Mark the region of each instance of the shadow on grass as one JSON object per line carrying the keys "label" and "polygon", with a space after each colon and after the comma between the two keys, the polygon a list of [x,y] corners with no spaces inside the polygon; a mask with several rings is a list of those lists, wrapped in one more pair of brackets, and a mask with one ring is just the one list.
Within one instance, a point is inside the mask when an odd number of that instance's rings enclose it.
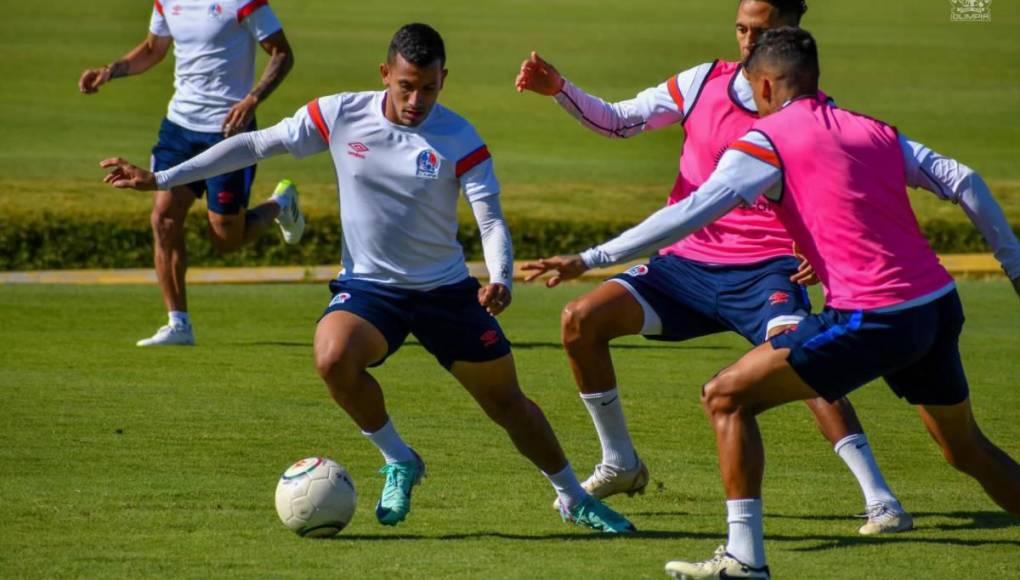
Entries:
{"label": "shadow on grass", "polygon": [[[800,535],[778,534],[767,534],[766,539],[772,542],[819,542],[811,546],[790,548],[796,552],[809,552],[884,544],[928,544],[950,546],[979,546],[996,545],[1020,547],[1020,540],[970,539],[951,537],[924,537],[919,534],[926,531],[989,530],[1020,526],[1020,522],[1011,516],[1002,512],[958,512],[918,512],[913,515],[922,521],[916,531],[886,536],[860,536],[849,531],[844,535],[830,535],[808,534]],[[372,534],[340,535],[329,539],[336,541],[453,541],[490,538],[514,541],[543,541],[552,540],[585,541],[703,540],[724,541],[725,535],[722,529],[717,533],[674,531],[643,531],[630,535],[625,535],[562,533],[529,535],[487,531],[457,534],[424,535],[420,534]],[[767,518],[821,521],[853,521],[852,516],[825,516],[768,514]],[[960,524],[941,524],[930,526],[923,525],[923,519],[930,518],[949,518],[963,520]],[[663,516],[677,516],[690,515],[685,512],[635,512],[630,515]]]}
{"label": "shadow on grass", "polygon": [[[736,350],[723,346],[692,346],[675,343],[651,343],[644,344],[613,344],[611,349],[632,350]],[[264,346],[287,347],[300,347],[309,348],[313,346],[311,342],[301,341],[248,341],[231,343],[232,346]],[[562,350],[562,344],[557,342],[522,342],[512,342],[512,348],[521,350],[542,349],[549,349]],[[421,347],[420,343],[410,339],[402,346]]]}

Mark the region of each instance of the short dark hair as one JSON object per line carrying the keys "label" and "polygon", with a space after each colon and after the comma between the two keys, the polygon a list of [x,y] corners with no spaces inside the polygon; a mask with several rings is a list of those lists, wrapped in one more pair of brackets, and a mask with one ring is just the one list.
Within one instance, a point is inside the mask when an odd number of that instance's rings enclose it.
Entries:
{"label": "short dark hair", "polygon": [[428,66],[438,59],[443,67],[446,59],[444,42],[439,33],[429,25],[418,23],[411,23],[401,27],[394,35],[389,46],[387,59],[387,63],[394,63],[397,53],[410,63],[420,67]]}
{"label": "short dark hair", "polygon": [[[776,8],[781,19],[799,25],[803,15],[808,11],[807,0],[759,0],[767,3]],[[740,0],[741,3],[746,2],[751,0]]]}
{"label": "short dark hair", "polygon": [[745,66],[749,72],[753,72],[757,66],[771,66],[790,84],[804,91],[817,91],[820,70],[817,45],[813,36],[806,30],[794,27],[781,27],[766,31],[751,47]]}

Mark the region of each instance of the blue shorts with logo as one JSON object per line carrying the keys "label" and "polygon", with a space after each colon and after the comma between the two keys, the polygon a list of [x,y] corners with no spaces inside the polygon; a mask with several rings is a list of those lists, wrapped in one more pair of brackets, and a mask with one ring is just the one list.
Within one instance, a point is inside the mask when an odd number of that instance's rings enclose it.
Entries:
{"label": "blue shorts with logo", "polygon": [[800,262],[796,257],[782,257],[746,265],[710,265],[671,255],[653,257],[647,265],[640,265],[609,279],[627,287],[638,294],[655,311],[662,323],[661,333],[644,336],[656,340],[680,341],[727,331],[736,332],[753,344],[765,342],[770,321],[786,319],[792,325],[811,312],[811,304],[805,288],[790,281]]}
{"label": "blue shorts with logo", "polygon": [[964,321],[963,309],[955,289],[932,302],[893,312],[846,311],[828,308],[807,318],[794,329],[770,339],[774,348],[790,348],[788,362],[802,379],[821,396],[831,402],[881,376],[897,395],[916,405],[954,405],[968,399],[969,390],[960,355],[958,341]]}
{"label": "blue shorts with logo", "polygon": [[[210,133],[193,131],[180,126],[164,118],[160,126],[157,144],[152,148],[151,168],[153,172],[167,169],[188,160],[223,140],[223,133]],[[255,165],[200,181],[194,182],[186,185],[200,198],[208,190],[207,204],[209,211],[222,215],[235,215],[248,206],[251,186],[255,176]],[[255,130],[254,120],[248,130]]]}
{"label": "blue shorts with logo", "polygon": [[426,349],[448,370],[456,361],[485,362],[498,359],[510,353],[510,344],[497,321],[478,302],[479,281],[470,277],[456,283],[425,291],[403,289],[384,284],[360,280],[333,280],[328,284],[333,297],[322,316],[335,311],[350,312],[368,321],[382,333],[388,344],[388,354],[371,366],[379,366],[402,345],[408,334],[413,334]]}

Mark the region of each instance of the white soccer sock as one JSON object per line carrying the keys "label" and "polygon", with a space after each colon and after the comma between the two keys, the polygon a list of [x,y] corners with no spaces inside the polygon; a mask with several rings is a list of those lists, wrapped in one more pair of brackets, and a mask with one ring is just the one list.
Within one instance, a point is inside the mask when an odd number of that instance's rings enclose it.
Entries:
{"label": "white soccer sock", "polygon": [[186,326],[190,326],[190,320],[187,312],[183,311],[170,311],[168,314],[169,325],[175,327]]}
{"label": "white soccer sock", "polygon": [[591,416],[599,437],[602,449],[602,463],[624,470],[629,470],[637,467],[637,457],[628,430],[617,388],[600,393],[581,393],[580,396]]}
{"label": "white soccer sock", "polygon": [[763,535],[763,510],[761,498],[749,499],[727,500],[728,541],[726,551],[741,562],[755,568],[763,567],[766,563]]}
{"label": "white soccer sock", "polygon": [[290,196],[280,195],[274,195],[270,197],[270,200],[276,203],[279,207],[281,212],[282,212],[288,209],[292,198]]}
{"label": "white soccer sock", "polygon": [[361,432],[378,448],[387,464],[414,460],[415,456],[411,449],[402,439],[393,426],[392,421],[387,419],[386,425],[373,433]]}
{"label": "white soccer sock", "polygon": [[568,509],[584,501],[588,495],[581,486],[569,462],[568,462],[564,469],[555,474],[550,474],[543,472],[554,488],[556,492],[561,506],[563,506]]}
{"label": "white soccer sock", "polygon": [[887,484],[881,472],[878,467],[865,434],[861,433],[847,436],[835,444],[834,450],[844,461],[856,478],[865,497],[865,502],[867,507],[879,504],[885,504],[898,507],[899,503]]}

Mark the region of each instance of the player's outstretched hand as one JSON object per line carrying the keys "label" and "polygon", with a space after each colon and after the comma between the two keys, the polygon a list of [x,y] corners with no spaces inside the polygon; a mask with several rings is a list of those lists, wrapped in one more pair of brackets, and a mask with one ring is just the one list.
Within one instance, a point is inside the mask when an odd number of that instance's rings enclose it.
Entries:
{"label": "player's outstretched hand", "polygon": [[497,316],[509,307],[512,300],[511,292],[505,285],[498,283],[492,283],[484,286],[479,289],[478,296],[479,303],[493,316]]}
{"label": "player's outstretched hand", "polygon": [[808,286],[817,284],[820,281],[814,269],[805,256],[801,254],[796,244],[793,244],[793,250],[794,254],[800,261],[798,269],[796,273],[790,277],[791,281],[797,284]]}
{"label": "player's outstretched hand", "polygon": [[228,113],[222,126],[222,131],[225,138],[245,131],[252,121],[258,101],[253,95],[248,95],[232,107]]}
{"label": "player's outstretched hand", "polygon": [[524,60],[521,65],[520,71],[515,80],[515,87],[518,92],[529,90],[543,95],[550,96],[554,95],[561,91],[564,83],[563,78],[556,68],[541,58],[536,51],[532,51],[530,57]]}
{"label": "player's outstretched hand", "polygon": [[122,158],[117,157],[106,159],[100,162],[100,167],[111,170],[104,178],[103,182],[109,184],[116,188],[137,190],[144,191],[156,189],[156,182],[154,174],[130,163]]}
{"label": "player's outstretched hand", "polygon": [[546,282],[546,286],[550,288],[558,285],[563,281],[575,279],[582,275],[588,268],[579,255],[569,255],[550,258],[544,258],[523,265],[522,269],[531,273],[525,277],[525,282],[533,281],[547,272],[555,272]]}
{"label": "player's outstretched hand", "polygon": [[101,68],[85,70],[81,76],[78,84],[80,92],[84,94],[92,94],[98,92],[100,86],[109,81],[112,70],[108,67],[101,67]]}

